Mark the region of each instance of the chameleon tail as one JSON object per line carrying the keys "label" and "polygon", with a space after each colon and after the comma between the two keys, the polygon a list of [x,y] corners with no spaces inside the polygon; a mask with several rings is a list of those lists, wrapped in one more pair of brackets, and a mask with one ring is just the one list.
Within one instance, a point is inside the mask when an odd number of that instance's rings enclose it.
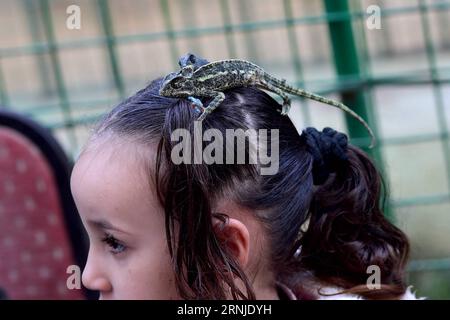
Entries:
{"label": "chameleon tail", "polygon": [[359,116],[358,114],[342,103],[331,99],[326,98],[316,94],[306,91],[302,89],[298,89],[286,84],[285,81],[281,81],[275,78],[271,77],[270,82],[280,89],[288,93],[306,98],[326,104],[327,104],[340,109],[349,114],[360,122],[367,130],[370,135],[371,139],[371,143],[369,148],[373,148],[375,144],[375,136],[372,130],[364,119]]}

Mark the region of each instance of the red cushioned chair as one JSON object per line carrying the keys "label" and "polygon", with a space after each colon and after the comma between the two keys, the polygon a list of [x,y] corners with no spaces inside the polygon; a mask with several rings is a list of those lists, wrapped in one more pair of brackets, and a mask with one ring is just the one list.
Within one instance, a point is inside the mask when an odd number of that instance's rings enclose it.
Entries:
{"label": "red cushioned chair", "polygon": [[79,265],[82,271],[87,253],[86,237],[70,192],[70,177],[71,165],[58,143],[47,130],[28,118],[6,111],[0,110],[0,290],[9,299],[77,299],[94,298],[95,294],[84,289],[69,290],[66,284],[68,277],[67,268],[71,265]]}

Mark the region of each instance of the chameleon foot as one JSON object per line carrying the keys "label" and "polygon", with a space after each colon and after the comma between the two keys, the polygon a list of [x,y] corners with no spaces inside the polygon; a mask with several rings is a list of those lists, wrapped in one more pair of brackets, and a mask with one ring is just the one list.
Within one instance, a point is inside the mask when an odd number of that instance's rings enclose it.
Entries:
{"label": "chameleon foot", "polygon": [[199,114],[203,115],[204,113],[205,108],[203,107],[203,103],[198,99],[191,96],[190,95],[187,99],[191,102],[191,106],[197,114]]}
{"label": "chameleon foot", "polygon": [[281,115],[287,115],[289,112],[291,106],[291,102],[290,99],[286,99],[288,100],[284,100],[282,107]]}

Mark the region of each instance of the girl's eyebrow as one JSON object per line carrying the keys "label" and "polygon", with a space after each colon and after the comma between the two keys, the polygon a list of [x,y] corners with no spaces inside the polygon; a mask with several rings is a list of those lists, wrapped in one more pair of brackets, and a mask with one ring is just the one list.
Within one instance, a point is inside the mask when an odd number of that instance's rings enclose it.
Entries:
{"label": "girl's eyebrow", "polygon": [[88,223],[94,227],[98,229],[106,230],[110,230],[115,231],[126,234],[130,234],[129,233],[124,231],[119,228],[116,227],[108,221],[103,219],[99,219],[101,220],[88,220]]}

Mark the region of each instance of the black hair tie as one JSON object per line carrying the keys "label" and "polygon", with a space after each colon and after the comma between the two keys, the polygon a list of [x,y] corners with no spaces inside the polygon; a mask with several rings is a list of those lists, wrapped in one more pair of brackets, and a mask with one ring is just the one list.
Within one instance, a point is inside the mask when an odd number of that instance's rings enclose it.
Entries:
{"label": "black hair tie", "polygon": [[326,181],[330,173],[335,172],[341,163],[348,161],[347,151],[348,139],[346,135],[328,127],[324,128],[321,132],[311,126],[302,131],[301,137],[304,139],[307,146],[307,150],[310,152],[314,159],[312,172],[313,176],[313,181],[315,185],[321,185]]}

